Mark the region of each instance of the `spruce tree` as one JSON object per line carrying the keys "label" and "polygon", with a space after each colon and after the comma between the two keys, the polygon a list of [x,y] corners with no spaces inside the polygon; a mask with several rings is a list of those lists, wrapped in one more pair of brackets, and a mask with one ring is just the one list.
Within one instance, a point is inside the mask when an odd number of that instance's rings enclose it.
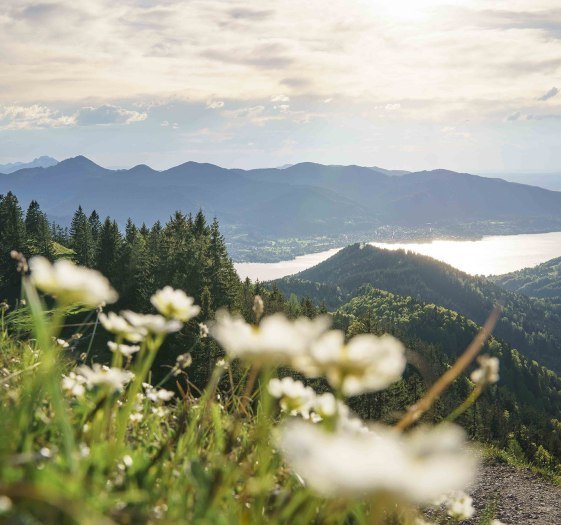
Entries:
{"label": "spruce tree", "polygon": [[73,217],[70,230],[70,241],[71,247],[75,252],[75,260],[80,265],[92,267],[95,263],[94,254],[95,256],[95,248],[93,239],[91,226],[86,215],[80,205]]}
{"label": "spruce tree", "polygon": [[27,210],[25,219],[26,241],[26,248],[29,255],[42,255],[52,260],[54,257],[54,252],[52,242],[52,236],[50,227],[46,216],[41,210],[37,201],[32,200]]}
{"label": "spruce tree", "polygon": [[92,238],[96,244],[98,240],[101,227],[101,223],[100,218],[96,210],[93,210],[88,219],[91,228],[92,234]]}
{"label": "spruce tree", "polygon": [[211,291],[214,302],[215,309],[226,306],[232,307],[239,293],[239,278],[228,255],[225,241],[219,230],[219,224],[216,218],[215,218],[210,228],[209,257],[210,266],[209,269],[209,280],[211,284]]}
{"label": "spruce tree", "polygon": [[97,245],[96,264],[96,268],[113,282],[117,281],[119,270],[119,263],[122,241],[118,226],[116,222],[107,217],[101,227]]}
{"label": "spruce tree", "polygon": [[21,208],[16,197],[11,191],[0,199],[0,283],[4,296],[10,301],[14,300],[19,294],[20,284],[20,277],[17,271],[15,262],[11,259],[10,252],[14,250],[25,252],[26,245],[25,240],[25,227]]}

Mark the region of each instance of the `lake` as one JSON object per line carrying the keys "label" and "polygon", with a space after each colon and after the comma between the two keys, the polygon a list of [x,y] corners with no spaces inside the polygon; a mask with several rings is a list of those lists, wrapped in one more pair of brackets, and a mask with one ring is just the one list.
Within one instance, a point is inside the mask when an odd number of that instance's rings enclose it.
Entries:
{"label": "lake", "polygon": [[[392,250],[403,249],[426,255],[447,263],[461,270],[474,275],[478,274],[485,275],[506,273],[539,264],[551,259],[561,256],[561,232],[497,236],[488,236],[476,241],[462,240],[435,240],[429,243],[389,243],[371,242],[373,246]],[[236,263],[235,267],[242,279],[248,277],[253,280],[268,281],[297,273],[320,263],[337,253],[341,248],[336,248],[331,250],[300,256],[291,260],[272,263]]]}

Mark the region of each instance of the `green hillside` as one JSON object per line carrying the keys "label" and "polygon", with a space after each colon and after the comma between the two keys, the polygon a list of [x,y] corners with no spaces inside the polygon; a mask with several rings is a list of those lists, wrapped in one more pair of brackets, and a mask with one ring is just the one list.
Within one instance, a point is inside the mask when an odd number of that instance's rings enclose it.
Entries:
{"label": "green hillside", "polygon": [[[366,416],[391,417],[392,409],[397,410],[400,404],[410,404],[421,396],[427,384],[431,384],[463,351],[474,338],[479,328],[475,323],[451,310],[365,286],[354,298],[337,310],[334,320],[337,326],[345,329],[350,336],[359,333],[390,333],[402,340],[413,353],[410,359],[420,372],[412,372],[390,392],[378,395],[384,397],[383,401],[374,396],[356,400],[356,408]],[[533,459],[537,451],[535,443],[548,436],[545,446],[554,456],[561,457],[561,425],[558,420],[561,407],[561,380],[556,374],[523,356],[502,339],[492,337],[483,351],[499,358],[501,369],[499,383],[485,393],[475,406],[468,410],[459,420],[475,439],[495,442],[504,447],[513,447],[513,440],[520,444],[529,458]],[[429,416],[433,420],[442,418],[464,399],[470,387],[467,377],[459,378]],[[385,413],[376,413],[377,407],[383,407]]]}
{"label": "green hillside", "polygon": [[507,290],[523,294],[531,297],[544,298],[550,299],[556,302],[561,302],[561,258],[555,258],[537,266],[531,268],[527,268],[506,274],[491,277],[490,279],[494,282]]}
{"label": "green hillside", "polygon": [[[557,372],[561,372],[561,306],[505,290],[485,278],[471,276],[452,267],[428,257],[406,252],[402,250],[392,251],[380,249],[367,245],[355,244],[344,249],[326,261],[293,277],[279,280],[275,282],[285,294],[307,295],[319,301],[331,296],[329,307],[333,309],[341,305],[343,301],[348,300],[365,284],[397,294],[412,297],[420,301],[440,305],[461,314],[479,324],[483,323],[496,304],[502,304],[503,312],[496,328],[496,334],[524,354]],[[330,293],[337,288],[338,294]]]}

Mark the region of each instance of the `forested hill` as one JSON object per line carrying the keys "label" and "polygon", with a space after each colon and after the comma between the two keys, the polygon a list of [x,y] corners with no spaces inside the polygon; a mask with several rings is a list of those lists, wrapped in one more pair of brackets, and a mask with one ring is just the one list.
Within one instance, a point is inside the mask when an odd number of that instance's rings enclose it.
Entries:
{"label": "forested hill", "polygon": [[[499,358],[501,367],[500,382],[486,393],[473,408],[463,415],[460,421],[475,439],[492,440],[504,447],[513,448],[520,445],[528,459],[537,459],[538,449],[536,442],[541,443],[554,455],[561,456],[561,427],[558,420],[561,409],[561,379],[552,372],[525,358],[503,341],[494,337],[486,344],[483,351]],[[335,323],[350,334],[363,333],[391,333],[403,341],[414,353],[410,359],[428,384],[446,370],[473,339],[479,329],[476,324],[457,313],[436,305],[422,303],[414,299],[393,294],[365,286],[351,301],[339,308],[335,315]],[[438,404],[431,416],[436,419],[442,417],[462,401],[469,389],[466,378],[461,378],[454,383],[451,389]],[[409,394],[422,387],[416,384],[416,375],[406,375],[405,386]],[[399,398],[404,395],[397,389],[388,398]],[[385,398],[380,407],[392,402]],[[412,403],[417,398],[413,393]],[[369,403],[370,407],[379,405]]]}
{"label": "forested hill", "polygon": [[532,297],[547,298],[561,304],[561,258],[555,258],[537,266],[531,268],[527,268],[506,274],[490,277],[491,280],[505,289],[523,294]]}
{"label": "forested hill", "polygon": [[483,323],[495,304],[503,304],[503,313],[496,328],[496,334],[508,342],[527,356],[556,371],[561,372],[561,306],[507,291],[484,278],[471,276],[445,264],[428,257],[406,252],[402,250],[392,251],[380,249],[369,245],[355,244],[344,249],[326,261],[293,277],[281,279],[275,282],[285,294],[307,295],[319,301],[331,297],[338,297],[338,304],[327,304],[333,309],[356,294],[362,285],[366,284],[404,296],[410,296],[420,301],[436,304],[457,312],[479,324]]}
{"label": "forested hill", "polygon": [[542,231],[561,225],[561,193],[502,180],[443,170],[406,173],[396,176],[383,170],[357,166],[328,166],[311,163],[300,163],[285,169],[225,169],[215,165],[188,162],[164,171],[157,171],[145,165],[139,165],[127,170],[108,170],[83,157],[75,157],[46,168],[39,167],[0,175],[0,193],[14,192],[25,207],[33,199],[37,200],[51,219],[68,222],[79,203],[86,210],[96,209],[101,216],[110,215],[122,226],[129,217],[137,224],[166,220],[175,209],[187,212],[202,208],[207,216],[217,216],[234,242],[246,234],[256,238],[299,237],[322,235],[330,236],[360,232],[370,233],[382,225],[407,228],[456,226],[470,232],[504,232],[506,227],[513,231]]}

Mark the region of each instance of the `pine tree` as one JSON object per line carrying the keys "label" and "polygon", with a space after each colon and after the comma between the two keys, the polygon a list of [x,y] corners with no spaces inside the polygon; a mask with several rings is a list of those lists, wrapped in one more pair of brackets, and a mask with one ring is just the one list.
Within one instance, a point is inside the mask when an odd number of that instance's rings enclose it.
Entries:
{"label": "pine tree", "polygon": [[196,236],[201,236],[208,232],[207,231],[208,227],[207,226],[205,217],[201,208],[196,215],[194,220],[193,229]]}
{"label": "pine tree", "polygon": [[134,241],[137,231],[137,229],[133,222],[131,218],[129,217],[126,224],[125,231],[125,242],[130,243]]}
{"label": "pine tree", "polygon": [[101,227],[97,245],[96,264],[96,268],[113,282],[118,279],[119,269],[119,263],[122,241],[118,226],[116,222],[107,217]]}
{"label": "pine tree", "polygon": [[301,303],[302,315],[311,318],[313,318],[317,316],[317,310],[312,300],[308,297],[304,297],[303,299],[302,297]]}
{"label": "pine tree", "polygon": [[120,265],[121,277],[119,280],[119,289],[121,293],[121,305],[127,308],[137,311],[146,311],[150,304],[149,298],[155,290],[153,283],[153,274],[151,274],[149,260],[147,253],[147,242],[141,234],[135,229],[129,229],[129,235],[132,237],[126,238],[120,257]]}
{"label": "pine tree", "polygon": [[100,218],[96,210],[93,210],[88,219],[91,228],[93,241],[97,243],[99,235],[101,228],[101,223]]}
{"label": "pine tree", "polygon": [[25,219],[26,241],[26,248],[29,255],[41,255],[46,257],[51,260],[54,259],[54,252],[52,244],[52,236],[47,217],[41,210],[37,201],[32,200],[27,210]]}
{"label": "pine tree", "polygon": [[10,252],[14,250],[25,252],[26,245],[25,240],[25,227],[21,208],[17,199],[12,192],[9,192],[0,199],[0,283],[4,296],[10,301],[14,300],[19,294],[20,284],[20,277],[17,271],[15,262],[11,259]]}
{"label": "pine tree", "polygon": [[75,252],[75,259],[78,264],[91,267],[95,265],[95,248],[93,239],[91,226],[87,218],[80,205],[73,217],[70,230],[70,243],[71,247]]}
{"label": "pine tree", "polygon": [[215,218],[210,228],[209,259],[210,264],[208,278],[211,284],[211,291],[214,302],[215,309],[226,306],[232,307],[239,293],[239,278],[228,255],[225,241],[219,230],[219,224],[216,218]]}

